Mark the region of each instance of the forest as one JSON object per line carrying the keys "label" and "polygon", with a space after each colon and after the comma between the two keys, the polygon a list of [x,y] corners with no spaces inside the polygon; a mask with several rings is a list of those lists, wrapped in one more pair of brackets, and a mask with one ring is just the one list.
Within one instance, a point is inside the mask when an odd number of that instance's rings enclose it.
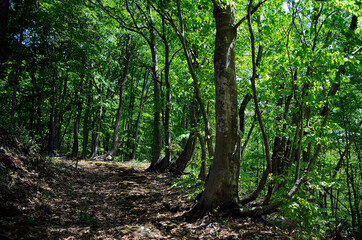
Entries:
{"label": "forest", "polygon": [[[0,239],[227,239],[360,239],[362,232],[361,214],[362,154],[362,0],[67,0],[0,0],[0,213]],[[55,199],[62,199],[62,188],[67,189],[82,207],[67,207],[78,220],[59,224],[68,231],[50,232],[51,217],[56,208]],[[84,197],[76,189],[85,190],[86,185],[89,196],[105,187],[113,202],[107,210],[105,198],[93,198],[106,217],[91,213]],[[125,222],[132,222],[131,213],[137,206],[141,206],[136,214],[144,216],[135,231],[131,230],[114,215],[119,207]],[[143,195],[121,197],[111,194],[134,193],[142,188]],[[159,214],[167,220],[164,226],[154,217]],[[76,233],[69,231],[74,224],[83,229]],[[193,224],[195,229],[186,231],[187,223]],[[251,224],[254,229],[244,230]]]}

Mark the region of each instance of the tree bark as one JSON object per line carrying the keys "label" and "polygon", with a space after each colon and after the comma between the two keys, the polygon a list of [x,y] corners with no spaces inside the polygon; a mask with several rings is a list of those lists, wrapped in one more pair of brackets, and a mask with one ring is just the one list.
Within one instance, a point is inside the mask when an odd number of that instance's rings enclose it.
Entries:
{"label": "tree bark", "polygon": [[[70,118],[67,124],[62,136],[61,130],[62,128],[61,127],[63,123],[64,117],[65,112],[70,110],[71,108],[72,103],[70,101],[67,106],[67,107],[60,109],[57,108],[55,112],[55,118],[56,120],[55,129],[56,134],[55,135],[57,140],[56,143],[56,149],[60,149],[63,142],[64,137],[67,131],[68,126],[70,122],[71,116]],[[59,88],[57,86],[58,92],[57,106],[61,106],[65,105],[68,89],[68,79],[69,81],[68,75],[63,71],[60,79]],[[73,114],[70,115],[72,116]]]}
{"label": "tree bark", "polygon": [[217,207],[224,209],[232,208],[238,206],[238,183],[240,163],[240,142],[237,105],[237,90],[235,68],[235,46],[237,34],[237,30],[235,27],[235,13],[234,6],[230,4],[218,3],[214,0],[214,17],[216,21],[216,32],[214,58],[214,68],[216,99],[215,107],[216,113],[216,143],[213,163],[209,175],[204,191],[201,196],[200,200],[188,214],[192,218],[197,218]]}
{"label": "tree bark", "polygon": [[73,141],[72,152],[71,157],[76,158],[78,154],[79,146],[79,137],[78,139],[79,133],[79,129],[80,117],[78,113],[74,120],[73,137]]}

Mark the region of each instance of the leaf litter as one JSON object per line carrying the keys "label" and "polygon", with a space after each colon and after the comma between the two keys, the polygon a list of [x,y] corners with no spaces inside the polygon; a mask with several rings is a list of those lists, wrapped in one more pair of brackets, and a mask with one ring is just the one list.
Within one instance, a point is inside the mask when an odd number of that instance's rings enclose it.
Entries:
{"label": "leaf litter", "polygon": [[181,216],[186,212],[191,209],[195,202],[187,197],[191,192],[183,189],[180,185],[171,187],[175,179],[170,173],[155,173],[145,172],[148,163],[140,163],[132,161],[121,163],[81,160],[78,164],[78,169],[75,169],[75,162],[61,157],[50,158],[46,160],[38,155],[30,153],[17,139],[9,137],[7,133],[0,129],[0,239],[105,239],[260,239],[294,239],[293,234],[277,227],[262,219],[226,217],[216,211],[192,223],[186,222]]}
{"label": "leaf litter", "polygon": [[40,184],[43,191],[34,195],[26,202],[18,205],[22,210],[22,214],[18,216],[7,217],[1,220],[1,226],[7,236],[11,239],[292,239],[288,233],[274,226],[269,225],[262,221],[249,218],[228,218],[217,213],[212,213],[193,223],[186,222],[179,217],[191,208],[194,202],[187,199],[188,191],[182,191],[180,187],[170,187],[174,179],[171,174],[150,173],[145,171],[146,165],[131,166],[131,163],[120,163],[80,161],[78,169],[74,169],[74,162],[63,159],[53,160],[54,165],[51,179],[44,179]]}

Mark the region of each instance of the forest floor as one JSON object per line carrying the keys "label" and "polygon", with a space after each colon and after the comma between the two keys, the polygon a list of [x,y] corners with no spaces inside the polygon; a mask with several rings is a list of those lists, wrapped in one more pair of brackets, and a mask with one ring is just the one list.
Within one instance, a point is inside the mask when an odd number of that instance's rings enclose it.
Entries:
{"label": "forest floor", "polygon": [[145,172],[146,164],[134,163],[121,163],[80,161],[78,169],[74,169],[74,162],[67,160],[53,160],[53,176],[47,176],[47,180],[39,184],[39,191],[29,200],[27,205],[20,204],[22,215],[10,216],[1,219],[0,225],[7,236],[11,239],[294,239],[286,232],[267,224],[263,221],[249,218],[241,219],[235,219],[222,217],[215,214],[209,215],[193,223],[188,223],[176,218],[192,207],[193,201],[187,199],[187,192],[183,192],[177,187],[169,187],[174,179],[170,175]]}
{"label": "forest floor", "polygon": [[148,163],[127,162],[121,163],[94,161],[80,161],[76,170],[74,161],[63,158],[44,158],[39,156],[29,146],[22,143],[18,138],[7,133],[4,129],[0,129],[0,240],[37,239],[154,239],[295,239],[294,235],[285,230],[281,229],[262,219],[244,218],[231,218],[223,216],[216,212],[208,215],[190,224],[179,217],[193,206],[194,201],[187,199],[191,191],[185,190],[180,186],[171,187],[177,179],[170,174],[145,172]]}

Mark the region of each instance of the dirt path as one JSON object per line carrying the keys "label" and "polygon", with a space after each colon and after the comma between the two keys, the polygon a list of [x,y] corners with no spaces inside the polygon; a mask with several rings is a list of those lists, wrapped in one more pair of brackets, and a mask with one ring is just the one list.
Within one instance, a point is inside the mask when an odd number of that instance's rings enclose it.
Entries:
{"label": "dirt path", "polygon": [[181,192],[179,188],[169,188],[171,181],[169,175],[149,173],[144,172],[144,166],[140,166],[102,162],[91,162],[81,161],[79,164],[80,168],[76,171],[68,164],[64,164],[58,169],[61,174],[54,176],[47,176],[49,184],[41,187],[38,194],[31,198],[29,206],[23,207],[23,215],[3,220],[1,224],[6,235],[13,239],[219,239],[288,239],[288,237],[275,227],[268,227],[264,223],[252,221],[251,219],[224,219],[213,216],[207,216],[194,223],[182,222],[176,219],[192,206],[192,202],[187,200],[187,194]]}

